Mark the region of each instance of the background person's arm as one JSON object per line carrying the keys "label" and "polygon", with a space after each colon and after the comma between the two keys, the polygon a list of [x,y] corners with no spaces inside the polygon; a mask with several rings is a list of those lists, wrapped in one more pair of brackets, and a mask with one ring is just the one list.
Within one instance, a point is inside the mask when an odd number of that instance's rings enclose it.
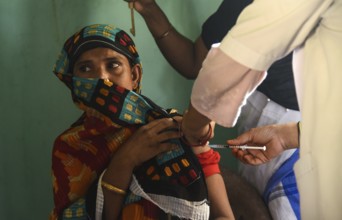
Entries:
{"label": "background person's arm", "polygon": [[196,78],[201,67],[203,61],[208,51],[203,42],[201,36],[194,42],[178,32],[172,25],[165,14],[155,1],[156,0],[135,0],[134,5],[135,9],[139,12],[144,19],[160,50],[169,63],[181,74],[188,79],[192,79]]}

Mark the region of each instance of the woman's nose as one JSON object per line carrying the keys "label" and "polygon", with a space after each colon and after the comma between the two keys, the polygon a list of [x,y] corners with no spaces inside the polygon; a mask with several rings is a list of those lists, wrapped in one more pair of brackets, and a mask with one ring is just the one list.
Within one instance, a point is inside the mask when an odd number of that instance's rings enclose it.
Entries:
{"label": "woman's nose", "polygon": [[107,79],[109,78],[109,74],[107,70],[105,69],[107,68],[102,67],[98,67],[100,68],[97,68],[96,74],[98,78],[103,79]]}

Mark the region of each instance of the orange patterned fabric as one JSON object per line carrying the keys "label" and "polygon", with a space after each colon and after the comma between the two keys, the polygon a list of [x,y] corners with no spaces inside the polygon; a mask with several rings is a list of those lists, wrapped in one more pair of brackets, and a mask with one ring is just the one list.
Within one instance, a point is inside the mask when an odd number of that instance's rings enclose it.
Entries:
{"label": "orange patterned fabric", "polygon": [[54,145],[52,161],[54,198],[55,204],[54,215],[59,214],[69,205],[85,195],[90,186],[97,178],[99,174],[107,165],[111,156],[120,145],[131,135],[134,130],[133,128],[117,128],[94,116],[89,115],[82,120],[84,120],[82,124],[73,127],[67,130],[57,138]]}

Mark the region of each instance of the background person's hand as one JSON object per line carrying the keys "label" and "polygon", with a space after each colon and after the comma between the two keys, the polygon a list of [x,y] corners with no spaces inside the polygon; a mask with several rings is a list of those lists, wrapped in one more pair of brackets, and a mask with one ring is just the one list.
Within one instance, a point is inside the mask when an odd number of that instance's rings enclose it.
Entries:
{"label": "background person's hand", "polygon": [[134,2],[134,7],[137,12],[143,15],[151,12],[149,10],[151,6],[155,6],[157,5],[155,1],[156,0],[130,0],[132,1],[126,0],[129,2]]}
{"label": "background person's hand", "polygon": [[261,146],[266,146],[266,150],[244,150],[233,148],[232,151],[233,155],[241,161],[245,163],[253,165],[257,165],[265,163],[276,157],[280,154],[285,150],[292,148],[298,147],[298,132],[296,123],[290,123],[284,124],[271,125],[254,128],[240,135],[236,138],[232,140],[228,140],[227,143],[232,146],[242,145]]}

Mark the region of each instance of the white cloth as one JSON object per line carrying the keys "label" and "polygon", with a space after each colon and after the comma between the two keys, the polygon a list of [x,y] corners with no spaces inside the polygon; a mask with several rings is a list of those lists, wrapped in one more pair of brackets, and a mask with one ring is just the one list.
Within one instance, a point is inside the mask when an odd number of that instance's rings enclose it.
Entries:
{"label": "white cloth", "polygon": [[[134,194],[143,198],[151,202],[157,206],[165,212],[177,217],[187,219],[205,220],[209,219],[210,208],[207,201],[190,201],[169,196],[158,195],[154,194],[149,194],[144,191],[138,182],[134,174],[132,177],[132,181],[130,185],[130,191]],[[97,193],[96,202],[96,207],[95,220],[101,220],[103,215],[104,196],[101,184],[102,178],[105,170],[101,175],[98,181]]]}
{"label": "white cloth", "polygon": [[[248,99],[246,105],[242,109],[241,114],[238,121],[237,126],[238,133],[240,134],[252,128],[261,126],[265,125],[300,121],[300,112],[284,108],[278,104],[270,100],[263,94],[261,92],[255,91]],[[260,194],[263,194],[267,183],[270,178],[273,174],[293,153],[295,149],[286,151],[279,156],[268,163],[264,164],[258,166],[246,165],[242,163],[239,164],[239,172],[250,182],[256,187]]]}
{"label": "white cloth", "polygon": [[[342,4],[340,0],[256,0],[241,13],[236,25],[223,40],[219,48],[211,49],[195,82],[191,98],[192,105],[201,113],[224,126],[230,126],[235,122],[239,107],[258,83],[262,71],[267,69],[274,61],[284,56],[295,48],[294,66],[297,94],[302,115],[302,127],[300,153],[300,158],[295,168],[301,197],[301,212],[303,220],[322,219],[337,220],[342,218],[342,197],[339,191],[342,184],[342,175],[340,153],[342,138],[342,83]],[[239,86],[244,78],[249,78],[250,84],[245,82]],[[225,114],[224,110],[228,108],[233,108]],[[215,65],[219,63],[219,68]]]}

